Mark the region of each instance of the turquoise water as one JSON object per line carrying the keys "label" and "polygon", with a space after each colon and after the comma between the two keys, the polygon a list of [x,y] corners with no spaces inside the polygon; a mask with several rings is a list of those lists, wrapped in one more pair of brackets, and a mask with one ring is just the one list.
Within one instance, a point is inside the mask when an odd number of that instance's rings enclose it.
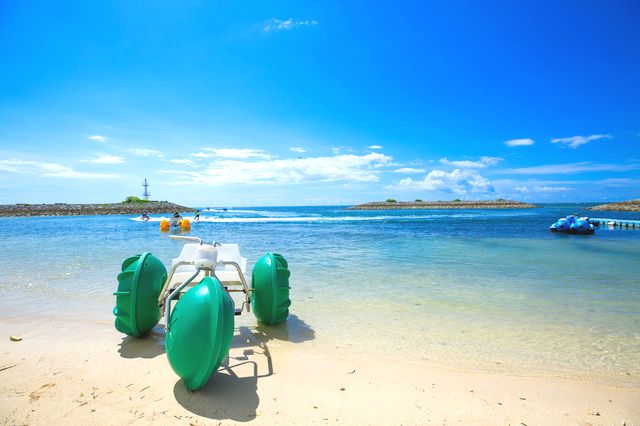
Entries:
{"label": "turquoise water", "polygon": [[[588,213],[582,204],[523,210],[445,210],[347,211],[340,207],[300,207],[223,209],[202,212],[202,222],[192,224],[191,234],[222,242],[238,242],[250,266],[267,250],[282,253],[290,263],[294,319],[289,324],[291,339],[318,351],[347,356],[402,358],[412,362],[431,362],[478,371],[569,377],[625,386],[640,387],[640,231],[600,228],[594,236],[568,236],[549,233],[547,226],[568,213]],[[168,265],[183,245],[158,232],[158,222],[139,222],[124,216],[0,218],[0,312],[6,321],[25,321],[32,318],[74,320],[112,320],[114,282],[122,260],[132,254],[150,250]],[[640,214],[598,212],[597,217],[639,218]]]}

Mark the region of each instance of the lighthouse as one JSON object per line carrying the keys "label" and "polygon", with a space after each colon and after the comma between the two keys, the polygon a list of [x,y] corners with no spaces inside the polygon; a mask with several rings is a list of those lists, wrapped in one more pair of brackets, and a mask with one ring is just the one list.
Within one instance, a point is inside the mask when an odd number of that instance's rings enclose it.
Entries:
{"label": "lighthouse", "polygon": [[149,199],[150,194],[148,190],[149,185],[146,178],[145,178],[142,186],[143,186],[144,189],[143,194],[144,199],[148,201]]}

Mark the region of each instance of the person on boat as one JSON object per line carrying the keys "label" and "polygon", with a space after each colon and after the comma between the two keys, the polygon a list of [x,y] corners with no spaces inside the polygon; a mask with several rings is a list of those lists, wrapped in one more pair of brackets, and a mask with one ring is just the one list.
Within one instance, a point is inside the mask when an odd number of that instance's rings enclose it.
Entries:
{"label": "person on boat", "polygon": [[141,215],[141,219],[145,221],[148,221],[150,218],[146,210],[144,210]]}
{"label": "person on boat", "polygon": [[197,210],[193,219],[194,221],[199,222],[200,216],[200,212],[201,211]]}
{"label": "person on boat", "polygon": [[172,226],[177,227],[179,227],[182,220],[182,216],[178,213],[180,212],[175,212],[172,218]]}

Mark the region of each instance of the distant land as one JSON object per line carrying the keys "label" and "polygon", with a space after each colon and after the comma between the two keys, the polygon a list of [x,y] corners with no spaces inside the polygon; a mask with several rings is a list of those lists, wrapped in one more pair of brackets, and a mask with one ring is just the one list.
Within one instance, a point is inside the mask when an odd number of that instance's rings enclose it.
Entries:
{"label": "distant land", "polygon": [[68,204],[64,203],[46,204],[22,204],[0,205],[0,217],[17,216],[65,216],[88,215],[140,215],[144,209],[151,214],[164,213],[185,212],[195,212],[196,210],[192,208],[179,205],[166,201],[150,201],[146,202],[129,202],[98,204]]}
{"label": "distant land", "polygon": [[440,201],[424,201],[418,200],[409,202],[403,201],[388,200],[383,202],[371,202],[354,206],[348,208],[348,210],[378,210],[401,209],[502,209],[525,208],[537,208],[538,206],[533,204],[510,200],[498,199],[496,200],[476,200],[470,201],[466,200]]}
{"label": "distant land", "polygon": [[627,211],[640,212],[640,199],[634,199],[626,201],[604,204],[588,208],[591,210],[612,211]]}

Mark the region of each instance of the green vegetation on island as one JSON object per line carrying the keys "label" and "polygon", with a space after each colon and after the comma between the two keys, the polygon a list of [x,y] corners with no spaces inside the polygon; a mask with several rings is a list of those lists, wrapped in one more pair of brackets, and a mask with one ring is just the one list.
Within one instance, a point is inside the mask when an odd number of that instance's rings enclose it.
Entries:
{"label": "green vegetation on island", "polygon": [[152,201],[148,200],[142,199],[136,196],[129,196],[121,203],[138,203],[136,204],[144,203],[148,203]]}

